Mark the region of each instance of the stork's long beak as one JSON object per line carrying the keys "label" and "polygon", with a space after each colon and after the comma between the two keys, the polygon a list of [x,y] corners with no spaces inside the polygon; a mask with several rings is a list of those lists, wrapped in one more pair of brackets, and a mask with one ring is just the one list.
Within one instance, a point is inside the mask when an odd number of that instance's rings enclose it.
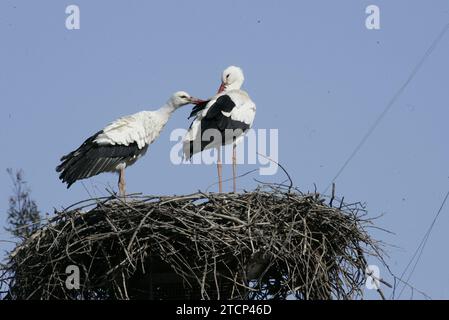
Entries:
{"label": "stork's long beak", "polygon": [[194,104],[199,104],[206,101],[207,100],[198,99],[200,98],[191,97],[190,100],[191,103]]}
{"label": "stork's long beak", "polygon": [[222,82],[218,90],[217,94],[222,93],[225,89],[226,87],[224,82]]}

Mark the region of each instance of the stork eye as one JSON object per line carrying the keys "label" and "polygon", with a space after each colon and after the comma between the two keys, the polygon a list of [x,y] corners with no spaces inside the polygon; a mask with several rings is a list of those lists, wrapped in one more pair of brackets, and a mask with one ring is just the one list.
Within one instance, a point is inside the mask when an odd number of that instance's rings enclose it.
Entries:
{"label": "stork eye", "polygon": [[227,73],[226,78],[229,78],[230,74],[228,74]]}
{"label": "stork eye", "polygon": [[182,99],[186,99],[188,97],[184,95],[181,96]]}

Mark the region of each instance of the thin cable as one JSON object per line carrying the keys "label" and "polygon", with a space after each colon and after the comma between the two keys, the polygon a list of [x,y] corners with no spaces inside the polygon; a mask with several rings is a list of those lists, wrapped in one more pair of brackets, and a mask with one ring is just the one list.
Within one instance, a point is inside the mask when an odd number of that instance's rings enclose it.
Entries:
{"label": "thin cable", "polygon": [[405,82],[396,93],[389,102],[386,107],[379,116],[363,137],[359,143],[332,180],[326,188],[322,193],[326,193],[331,186],[346,168],[350,162],[355,156],[380,123],[391,108],[404,91],[409,84],[413,79],[424,63],[434,50],[445,34],[449,28],[449,22],[442,30],[425,53],[418,63],[414,68],[409,76]]}
{"label": "thin cable", "polygon": [[[412,269],[405,282],[408,283],[416,268],[419,262],[424,250],[425,246],[426,245],[434,226],[444,207],[446,202],[449,197],[449,190],[445,195],[444,199],[431,224],[420,243],[414,253],[411,259],[402,273],[399,279],[401,281],[404,276],[411,265],[415,259],[417,257]],[[401,296],[406,286],[404,286],[400,292],[398,298]]]}

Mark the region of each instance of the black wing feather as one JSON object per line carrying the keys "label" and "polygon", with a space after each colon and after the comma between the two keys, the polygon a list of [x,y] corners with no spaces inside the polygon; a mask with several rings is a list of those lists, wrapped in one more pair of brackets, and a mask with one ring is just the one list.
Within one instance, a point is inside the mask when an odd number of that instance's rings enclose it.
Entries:
{"label": "black wing feather", "polygon": [[90,137],[77,149],[61,158],[61,164],[57,166],[56,171],[61,173],[60,174],[59,178],[66,183],[68,188],[76,181],[94,176],[100,173],[114,171],[120,163],[133,159],[143,152],[145,152],[148,146],[146,146],[140,150],[136,142],[127,146],[123,145],[100,145],[95,142],[95,138],[104,131],[101,131]]}
{"label": "black wing feather", "polygon": [[205,108],[210,101],[211,100],[209,100],[197,104],[193,107],[191,112],[188,118],[189,119],[193,117],[196,117],[199,112],[205,109]]}
{"label": "black wing feather", "polygon": [[[236,105],[228,95],[221,95],[216,101],[208,110],[203,119],[201,119],[201,143],[199,144],[198,141],[190,141],[190,151],[189,158],[193,156],[194,152],[202,151],[210,144],[214,142],[214,138],[212,135],[209,140],[202,139],[204,132],[209,129],[215,129],[220,131],[222,143],[224,146],[226,138],[225,133],[226,129],[241,130],[244,132],[249,129],[249,125],[243,122],[234,120],[229,117],[224,115],[222,112],[230,113]],[[193,150],[197,143],[201,146],[200,150]],[[197,110],[195,114],[196,114],[201,110]]]}

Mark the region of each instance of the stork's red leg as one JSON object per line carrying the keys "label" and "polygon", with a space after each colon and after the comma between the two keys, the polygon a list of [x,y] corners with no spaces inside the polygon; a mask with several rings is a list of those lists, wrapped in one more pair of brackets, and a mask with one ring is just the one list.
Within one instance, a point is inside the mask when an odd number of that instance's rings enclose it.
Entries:
{"label": "stork's red leg", "polygon": [[234,141],[233,146],[233,154],[232,158],[233,166],[233,192],[236,193],[236,170],[237,172],[236,163],[236,145]]}
{"label": "stork's red leg", "polygon": [[217,150],[217,169],[218,173],[219,187],[219,193],[222,193],[222,167],[220,151],[221,153],[221,147],[218,147]]}
{"label": "stork's red leg", "polygon": [[125,189],[126,185],[125,180],[125,170],[123,167],[119,172],[119,180],[118,184],[119,188],[119,192],[120,196],[125,197],[126,193]]}

